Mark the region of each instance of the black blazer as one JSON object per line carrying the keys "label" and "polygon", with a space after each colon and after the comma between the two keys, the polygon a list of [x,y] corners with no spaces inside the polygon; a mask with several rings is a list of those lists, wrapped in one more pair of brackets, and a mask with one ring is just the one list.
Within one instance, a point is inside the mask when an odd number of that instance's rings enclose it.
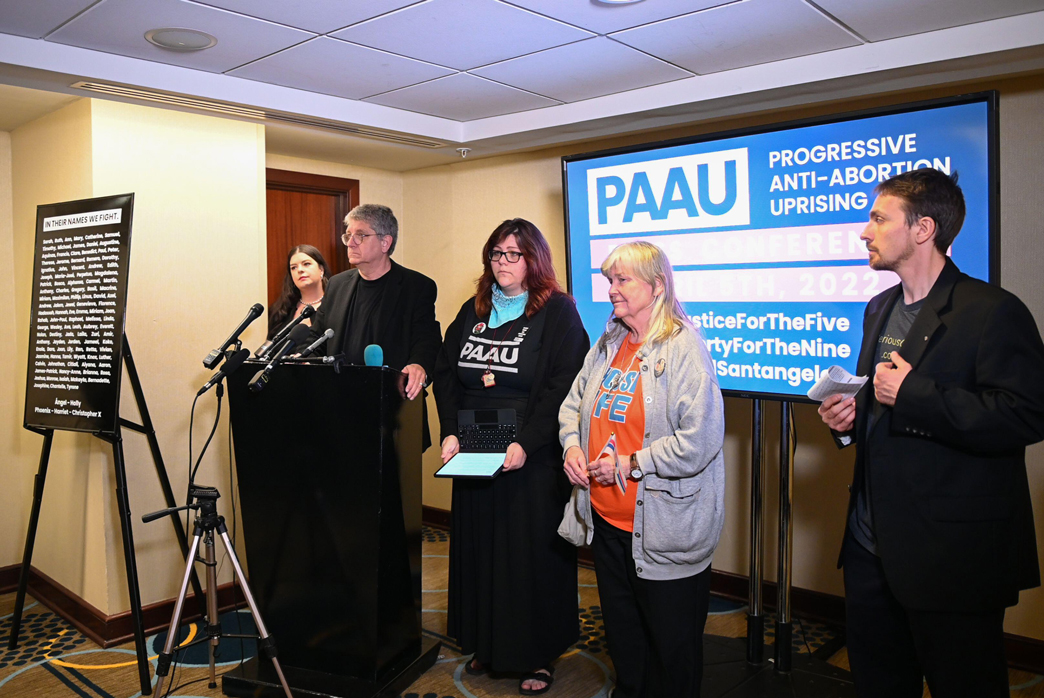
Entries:
{"label": "black blazer", "polygon": [[[441,344],[441,330],[435,315],[436,283],[424,275],[391,261],[391,268],[387,273],[387,284],[378,306],[375,330],[377,342],[383,349],[384,363],[391,368],[400,369],[409,364],[419,364],[425,371],[429,384],[434,374],[435,360]],[[345,324],[350,301],[358,284],[359,273],[356,268],[332,276],[321,305],[312,322],[312,342],[331,327],[335,335],[323,345],[328,356],[341,353],[346,329]],[[424,449],[430,444],[425,405]]]}
{"label": "black blazer", "polygon": [[[523,427],[516,440],[526,453],[528,458],[541,449],[552,445],[560,451],[558,412],[584,362],[589,346],[589,339],[572,298],[562,293],[555,293],[540,312],[547,312],[537,364],[537,372],[529,395]],[[464,389],[457,376],[457,359],[469,310],[474,306],[474,296],[463,304],[455,319],[448,327],[442,349],[439,354],[434,386],[441,431],[440,441],[458,432],[457,412],[461,403]]]}
{"label": "black blazer", "polygon": [[912,609],[986,611],[1017,604],[1019,590],[1039,586],[1040,579],[1030,495],[1025,464],[1025,446],[1044,440],[1044,346],[1033,317],[1016,295],[963,274],[950,259],[926,299],[899,353],[913,367],[898,391],[896,402],[866,434],[867,417],[872,409],[873,383],[878,337],[902,288],[900,284],[872,298],[866,309],[857,373],[872,377],[857,396],[854,435],[857,454],[849,513],[864,482],[864,473],[871,452],[871,506],[879,553],[886,578],[898,600]]}
{"label": "black blazer", "polygon": [[[375,329],[377,343],[382,347],[385,365],[398,370],[409,364],[417,364],[423,367],[430,382],[434,372],[435,358],[441,344],[441,330],[435,315],[437,288],[434,281],[420,273],[403,267],[392,260],[383,295],[379,303]],[[332,276],[321,305],[312,323],[313,340],[322,335],[328,327],[336,333],[324,346],[327,356],[341,353],[346,329],[345,322],[350,302],[358,283],[359,273],[356,268]]]}

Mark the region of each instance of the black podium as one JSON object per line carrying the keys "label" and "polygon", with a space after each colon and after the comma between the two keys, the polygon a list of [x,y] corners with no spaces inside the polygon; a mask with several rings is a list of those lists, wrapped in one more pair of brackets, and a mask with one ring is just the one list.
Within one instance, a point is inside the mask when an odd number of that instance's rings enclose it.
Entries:
{"label": "black podium", "polygon": [[[421,470],[422,398],[409,402],[403,396],[404,375],[388,368],[291,363],[278,367],[261,393],[250,392],[246,384],[261,365],[248,363],[227,380],[250,584],[265,623],[276,640],[280,660],[294,695],[355,696],[397,695],[435,662],[440,644],[421,636]],[[271,663],[256,657],[223,677],[223,693],[236,696],[282,695]]]}

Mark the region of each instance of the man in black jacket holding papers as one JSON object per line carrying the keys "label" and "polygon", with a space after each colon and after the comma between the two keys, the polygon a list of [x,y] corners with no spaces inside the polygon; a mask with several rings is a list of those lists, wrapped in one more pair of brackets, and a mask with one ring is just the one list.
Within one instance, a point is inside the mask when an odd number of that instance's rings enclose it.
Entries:
{"label": "man in black jacket holding papers", "polygon": [[946,253],[964,222],[965,204],[955,178],[928,168],[902,174],[881,183],[862,239],[867,243],[872,269],[896,271],[902,283],[872,298],[865,312],[858,374],[873,377],[854,398],[831,396],[818,409],[840,445],[856,442],[857,458],[839,567],[844,566],[849,658],[859,697],[921,697],[923,676],[934,698],[1008,696],[1008,676],[1003,644],[1004,609],[1017,603],[1020,590],[1039,586],[1040,579],[1030,495],[1025,464],[1025,447],[1044,439],[1044,346],[1032,315],[1015,295],[961,273]]}

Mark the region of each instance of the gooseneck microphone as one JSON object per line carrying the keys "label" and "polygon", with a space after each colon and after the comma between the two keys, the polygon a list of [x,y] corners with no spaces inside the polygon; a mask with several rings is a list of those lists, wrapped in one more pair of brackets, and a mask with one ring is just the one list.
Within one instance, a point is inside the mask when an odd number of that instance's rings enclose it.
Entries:
{"label": "gooseneck microphone", "polygon": [[364,348],[364,364],[367,366],[372,366],[379,367],[384,365],[383,356],[383,350],[380,345],[370,344]]}
{"label": "gooseneck microphone", "polygon": [[233,373],[239,368],[250,355],[249,349],[241,349],[235,353],[231,357],[227,358],[220,371],[213,375],[201,389],[197,393],[197,397],[201,396],[211,388],[221,382],[224,378]]}
{"label": "gooseneck microphone", "polygon": [[300,353],[300,357],[304,358],[310,355],[321,345],[332,338],[335,334],[334,330],[328,328],[322,336],[307,347]]}
{"label": "gooseneck microphone", "polygon": [[259,303],[255,303],[250,309],[248,313],[241,323],[223,343],[221,346],[209,353],[203,361],[203,365],[209,369],[215,368],[219,362],[226,349],[236,341],[241,333],[257,318],[264,312],[264,306]]}
{"label": "gooseneck microphone", "polygon": [[268,383],[271,373],[294,348],[305,341],[309,335],[310,331],[308,327],[299,325],[293,328],[289,336],[269,359],[269,363],[254,375],[248,384],[248,388],[253,392],[260,392]]}
{"label": "gooseneck microphone", "polygon": [[[305,320],[313,317],[317,313],[314,307],[306,305],[300,315],[287,325],[275,335],[266,349],[258,354],[258,358],[262,359],[267,358],[280,343],[295,329]],[[304,329],[308,330],[307,325]]]}

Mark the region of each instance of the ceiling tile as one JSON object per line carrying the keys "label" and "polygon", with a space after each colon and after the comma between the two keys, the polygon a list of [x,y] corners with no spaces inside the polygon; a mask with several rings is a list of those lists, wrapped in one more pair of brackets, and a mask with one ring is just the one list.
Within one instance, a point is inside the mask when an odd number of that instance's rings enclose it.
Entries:
{"label": "ceiling tile", "polygon": [[359,99],[451,74],[452,70],[326,37],[320,37],[229,72],[230,75],[353,99]]}
{"label": "ceiling tile", "polygon": [[[223,72],[310,38],[313,34],[233,13],[180,0],[104,0],[48,37],[49,41],[213,72]],[[195,29],[213,35],[219,41],[214,47],[202,51],[181,53],[160,48],[147,42],[143,36],[149,29],[172,27]]]}
{"label": "ceiling tile", "polygon": [[816,0],[816,4],[868,40],[877,41],[1032,12],[1044,10],[1044,0]]}
{"label": "ceiling tile", "polygon": [[613,34],[612,38],[700,74],[706,74],[827,51],[859,44],[857,39],[801,0],[747,0]]}
{"label": "ceiling tile", "polygon": [[551,0],[504,0],[512,4],[569,23],[600,34],[605,34],[736,1],[737,0],[670,0],[666,2],[640,2],[632,4],[608,5],[591,0],[577,1]]}
{"label": "ceiling tile", "polygon": [[365,101],[460,121],[466,121],[556,105],[557,101],[502,85],[465,73],[458,74],[369,98]]}
{"label": "ceiling tile", "polygon": [[590,37],[590,33],[494,0],[429,0],[337,32],[333,36],[361,44],[460,70],[466,70]]}
{"label": "ceiling tile", "polygon": [[255,17],[319,33],[327,33],[415,3],[421,0],[369,0],[365,2],[338,0],[195,0],[204,4],[222,8]]}
{"label": "ceiling tile", "polygon": [[96,0],[0,0],[0,32],[33,38],[41,38],[92,4]]}
{"label": "ceiling tile", "polygon": [[477,69],[470,72],[481,76],[566,102],[572,102],[658,84],[692,76],[690,73],[607,38],[597,37]]}

